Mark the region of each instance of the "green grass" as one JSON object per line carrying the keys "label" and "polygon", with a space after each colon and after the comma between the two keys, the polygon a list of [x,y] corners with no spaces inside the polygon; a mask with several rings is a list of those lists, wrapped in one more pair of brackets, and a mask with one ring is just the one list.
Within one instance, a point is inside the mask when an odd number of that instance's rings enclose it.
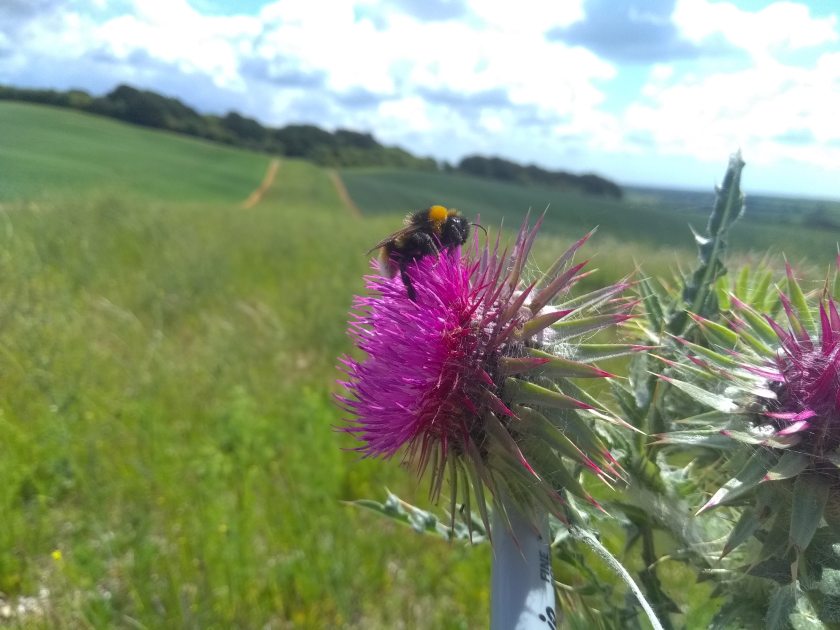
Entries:
{"label": "green grass", "polygon": [[69,195],[89,194],[91,190],[158,200],[213,202],[237,202],[260,182],[267,163],[266,156],[221,145],[142,128],[87,114],[46,106],[0,101],[0,202],[47,196],[62,198]]}
{"label": "green grass", "polygon": [[217,204],[140,203],[107,196],[61,204],[15,204],[1,214],[0,359],[4,392],[0,405],[0,467],[3,526],[0,530],[0,591],[12,597],[49,589],[47,616],[40,623],[47,627],[326,627],[391,627],[399,623],[429,627],[474,627],[486,624],[489,549],[470,550],[420,539],[344,504],[340,500],[381,495],[386,485],[422,500],[423,494],[396,465],[356,460],[349,440],[332,429],[341,419],[331,399],[337,355],[348,349],[344,331],[351,293],[360,288],[370,227],[352,218],[340,204],[323,171],[304,163],[286,162],[277,189],[259,207],[245,211]]}

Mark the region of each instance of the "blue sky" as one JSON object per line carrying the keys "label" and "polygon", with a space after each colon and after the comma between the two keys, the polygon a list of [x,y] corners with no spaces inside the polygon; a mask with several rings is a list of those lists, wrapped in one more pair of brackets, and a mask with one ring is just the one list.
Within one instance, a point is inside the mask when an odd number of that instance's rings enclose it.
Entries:
{"label": "blue sky", "polygon": [[595,171],[624,183],[708,189],[721,178],[729,153],[740,148],[748,164],[743,183],[748,191],[840,198],[840,22],[836,3],[691,0],[321,0],[1,0],[0,5],[0,83],[62,89],[77,87],[101,94],[122,81],[175,96],[202,111],[219,114],[234,109],[272,125],[307,122],[331,129],[341,127],[373,132],[382,142],[401,145],[415,153],[455,161],[470,153],[490,154],[576,172]]}

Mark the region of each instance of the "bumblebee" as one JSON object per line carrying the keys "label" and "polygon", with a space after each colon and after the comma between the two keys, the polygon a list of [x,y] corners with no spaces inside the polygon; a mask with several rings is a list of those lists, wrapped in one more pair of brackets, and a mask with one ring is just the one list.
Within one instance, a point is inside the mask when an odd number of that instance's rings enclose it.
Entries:
{"label": "bumblebee", "polygon": [[401,229],[382,240],[369,250],[368,255],[379,249],[383,269],[389,277],[394,277],[398,271],[406,288],[409,299],[416,302],[416,292],[407,271],[408,265],[426,256],[464,244],[469,236],[471,224],[456,209],[448,209],[440,205],[434,205],[429,208],[408,214]]}

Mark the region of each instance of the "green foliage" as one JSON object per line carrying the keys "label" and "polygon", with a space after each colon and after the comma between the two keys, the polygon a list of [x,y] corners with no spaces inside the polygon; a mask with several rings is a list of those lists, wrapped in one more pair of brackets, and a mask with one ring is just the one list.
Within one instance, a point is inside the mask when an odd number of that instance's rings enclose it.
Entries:
{"label": "green foliage", "polygon": [[514,162],[496,157],[486,157],[475,155],[463,158],[458,164],[455,170],[464,174],[492,179],[524,185],[535,184],[619,199],[624,195],[621,188],[613,182],[593,174],[577,175],[562,171],[549,171],[534,165],[523,166]]}
{"label": "green foliage", "polygon": [[[713,627],[747,627],[759,621],[767,628],[834,628],[835,595],[832,548],[839,541],[836,528],[822,526],[833,518],[838,475],[833,461],[824,457],[819,445],[786,424],[775,423],[773,412],[786,411],[785,401],[797,387],[815,387],[826,379],[818,375],[790,386],[789,373],[778,383],[761,370],[787,354],[804,364],[815,359],[802,359],[808,350],[780,349],[785,332],[771,319],[784,312],[785,324],[806,349],[818,343],[826,353],[833,343],[828,314],[809,297],[787,264],[785,283],[773,288],[774,274],[765,261],[756,267],[745,266],[732,278],[727,280],[725,254],[732,224],[742,215],[743,198],[738,185],[743,162],[734,155],[704,235],[695,235],[701,255],[696,270],[685,278],[680,296],[643,288],[645,300],[657,302],[646,331],[655,338],[662,329],[671,334],[661,337],[667,374],[659,378],[651,415],[659,413],[657,451],[638,449],[661,465],[693,458],[683,471],[696,485],[695,497],[713,491],[697,514],[711,511],[711,518],[703,517],[708,533],[721,528],[727,533],[718,571],[712,575],[721,583],[717,591],[725,600]],[[833,422],[833,410],[817,407],[816,428]],[[737,587],[740,583],[758,587],[745,601]],[[822,333],[818,333],[817,313],[822,314]],[[829,273],[822,290],[829,288],[833,274]],[[669,320],[660,313],[674,313]]]}
{"label": "green foliage", "polygon": [[[726,254],[728,234],[734,224],[744,214],[744,197],[740,190],[741,172],[744,166],[740,153],[732,156],[722,184],[717,191],[717,197],[706,228],[706,234],[702,235],[695,233],[695,240],[698,246],[699,264],[693,273],[685,279],[682,296],[691,313],[707,318],[717,316],[718,308],[714,287],[715,282],[726,273],[724,258]],[[678,311],[669,323],[668,330],[675,335],[684,333],[686,324],[684,311]]]}
{"label": "green foliage", "polygon": [[825,506],[828,500],[832,482],[829,478],[816,474],[801,474],[796,477],[793,486],[790,532],[790,541],[796,550],[800,552],[807,549],[822,519]]}

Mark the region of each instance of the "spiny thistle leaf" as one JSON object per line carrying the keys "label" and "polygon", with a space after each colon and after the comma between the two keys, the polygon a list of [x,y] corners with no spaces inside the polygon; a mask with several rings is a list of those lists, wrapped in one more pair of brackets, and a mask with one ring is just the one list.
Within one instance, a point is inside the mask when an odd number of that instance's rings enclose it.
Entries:
{"label": "spiny thistle leaf", "polygon": [[797,598],[799,594],[797,586],[794,582],[785,586],[780,586],[770,600],[766,622],[766,630],[787,630],[791,628],[789,617],[796,609]]}
{"label": "spiny thistle leaf", "polygon": [[746,319],[750,326],[751,330],[759,336],[761,340],[768,344],[773,344],[778,342],[778,336],[760,313],[739,299],[735,295],[731,295],[731,300],[734,308],[737,313]]}
{"label": "spiny thistle leaf", "polygon": [[804,294],[794,275],[790,264],[786,262],[787,288],[791,302],[796,310],[799,317],[809,332],[814,333],[816,330],[816,324]]}
{"label": "spiny thistle leaf", "polygon": [[730,438],[721,434],[715,430],[709,430],[707,431],[673,431],[663,434],[658,435],[655,444],[666,445],[675,445],[689,447],[702,447],[726,451],[731,450],[732,443]]}
{"label": "spiny thistle leaf", "polygon": [[533,358],[542,359],[543,361],[539,366],[535,368],[534,373],[550,378],[603,378],[612,377],[613,375],[594,366],[560,357],[544,351],[532,348],[527,350],[528,354]]}
{"label": "spiny thistle leaf", "polygon": [[810,464],[810,458],[805,454],[793,451],[785,451],[782,455],[778,463],[771,468],[768,472],[765,479],[767,481],[774,481],[791,478],[800,474]]}
{"label": "spiny thistle leaf", "polygon": [[646,278],[639,279],[639,286],[645,309],[646,315],[650,322],[653,329],[659,331],[663,329],[665,321],[662,299],[654,289],[651,282]]}
{"label": "spiny thistle leaf", "polygon": [[608,328],[632,318],[632,315],[626,314],[610,314],[606,315],[596,315],[588,317],[558,322],[551,325],[551,329],[557,333],[558,339],[569,340],[586,334],[590,334],[603,329]]}
{"label": "spiny thistle leaf", "polygon": [[725,413],[737,413],[739,408],[735,401],[728,397],[707,391],[691,383],[671,378],[664,375],[658,374],[658,378],[676,387],[698,402],[718,411]]}
{"label": "spiny thistle leaf", "polygon": [[648,346],[636,344],[603,344],[594,343],[590,344],[580,344],[572,347],[574,359],[577,361],[586,363],[631,355],[656,349],[656,346]]}
{"label": "spiny thistle leaf", "polygon": [[570,396],[551,390],[534,383],[508,377],[505,382],[504,393],[505,397],[512,401],[513,405],[519,404],[524,405],[528,404],[557,409],[587,409],[591,406]]}
{"label": "spiny thistle leaf", "polygon": [[721,185],[718,190],[717,198],[707,225],[707,234],[711,237],[723,235],[744,213],[744,197],[740,189],[741,173],[745,164],[739,152],[731,156],[728,167]]}
{"label": "spiny thistle leaf", "polygon": [[733,528],[725,544],[721,554],[721,558],[727,555],[750,538],[757,530],[762,523],[762,521],[753,508],[748,508],[743,511],[739,520]]}
{"label": "spiny thistle leaf", "polygon": [[719,346],[724,347],[734,348],[739,340],[739,336],[736,332],[717,323],[694,314],[690,314],[693,320],[698,323],[703,334],[710,342]]}
{"label": "spiny thistle leaf", "polygon": [[805,550],[808,546],[822,518],[824,509],[828,499],[831,483],[827,478],[816,474],[801,474],[795,480],[793,490],[793,505],[791,514],[790,539],[793,545],[800,551]]}
{"label": "spiny thistle leaf", "polygon": [[731,502],[746,494],[756,487],[765,477],[767,473],[774,464],[777,458],[764,451],[756,451],[737,475],[724,484],[697,513],[698,515],[708,510]]}
{"label": "spiny thistle leaf", "polygon": [[385,503],[369,500],[357,500],[349,502],[350,505],[367,509],[407,526],[420,533],[430,533],[435,534],[446,540],[451,540],[455,539],[479,543],[486,539],[486,533],[481,522],[477,520],[467,523],[452,519],[450,525],[446,525],[433,513],[423,510],[404,501],[389,491]]}

